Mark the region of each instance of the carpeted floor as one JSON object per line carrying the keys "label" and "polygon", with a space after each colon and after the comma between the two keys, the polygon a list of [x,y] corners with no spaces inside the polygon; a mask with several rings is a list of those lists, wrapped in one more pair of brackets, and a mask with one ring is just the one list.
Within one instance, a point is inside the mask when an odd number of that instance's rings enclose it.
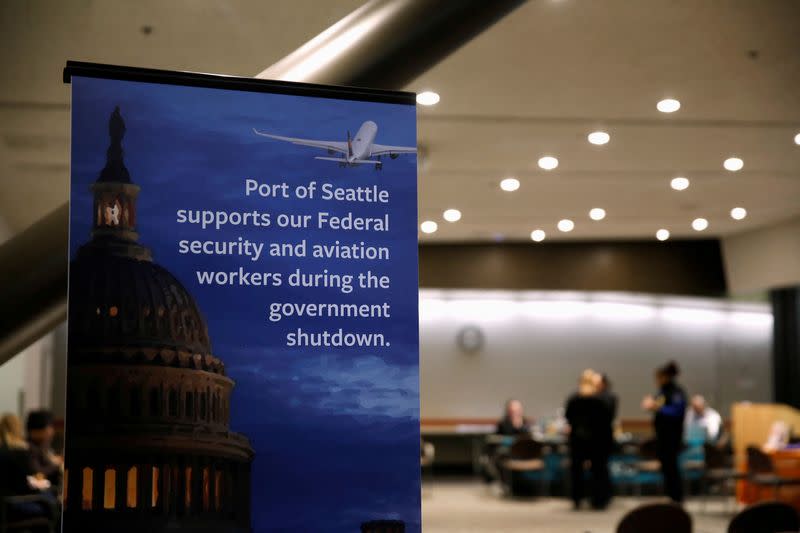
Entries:
{"label": "carpeted floor", "polygon": [[[660,501],[652,498],[616,498],[608,510],[599,512],[589,510],[573,511],[570,501],[563,499],[512,500],[499,495],[498,491],[477,481],[434,480],[432,484],[425,484],[423,490],[423,530],[427,533],[614,533],[617,523],[626,512],[645,502]],[[729,502],[727,512],[723,503],[718,500],[709,502],[706,508],[697,500],[690,500],[686,506],[694,520],[694,533],[725,533],[734,506]]]}

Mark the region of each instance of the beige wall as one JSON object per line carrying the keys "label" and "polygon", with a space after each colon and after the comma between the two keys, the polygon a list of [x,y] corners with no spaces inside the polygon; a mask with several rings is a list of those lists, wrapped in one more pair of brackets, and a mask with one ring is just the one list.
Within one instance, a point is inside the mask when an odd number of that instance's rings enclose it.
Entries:
{"label": "beige wall", "polygon": [[[588,366],[609,374],[621,399],[621,416],[629,418],[648,417],[638,409],[642,395],[654,392],[653,369],[674,357],[684,369],[681,379],[690,393],[701,393],[727,417],[731,402],[745,400],[760,402],[771,400],[771,367],[770,356],[772,317],[767,304],[742,304],[723,300],[606,293],[570,292],[474,291],[423,289],[420,302],[422,418],[497,418],[507,397],[519,397],[536,417],[554,415],[574,388],[579,373]],[[477,353],[464,353],[457,344],[458,332],[467,325],[478,326],[484,333],[485,347]]]}
{"label": "beige wall", "polygon": [[722,238],[722,247],[727,279],[730,293],[739,294],[792,285],[800,285],[800,216],[779,224]]}

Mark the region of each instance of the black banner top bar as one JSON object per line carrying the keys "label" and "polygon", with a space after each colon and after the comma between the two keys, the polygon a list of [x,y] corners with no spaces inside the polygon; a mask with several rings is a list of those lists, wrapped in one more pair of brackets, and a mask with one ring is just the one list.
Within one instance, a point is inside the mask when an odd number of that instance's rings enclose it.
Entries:
{"label": "black banner top bar", "polygon": [[64,83],[70,83],[73,76],[199,87],[256,92],[266,92],[347,100],[369,101],[410,105],[416,105],[415,94],[410,92],[340,86],[333,86],[303,83],[188,72],[162,70],[72,61],[68,61],[62,75]]}

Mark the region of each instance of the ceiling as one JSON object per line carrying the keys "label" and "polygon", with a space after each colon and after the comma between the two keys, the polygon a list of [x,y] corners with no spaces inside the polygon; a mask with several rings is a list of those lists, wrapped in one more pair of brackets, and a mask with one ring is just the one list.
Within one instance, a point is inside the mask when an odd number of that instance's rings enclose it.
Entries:
{"label": "ceiling", "polygon": [[[419,110],[419,139],[424,148],[420,176],[420,218],[439,221],[439,231],[420,238],[432,242],[528,239],[531,229],[542,228],[550,239],[653,239],[656,229],[667,227],[675,238],[722,236],[776,223],[800,215],[800,147],[792,142],[800,127],[800,3],[793,0],[686,0],[631,2],[627,0],[532,0],[412,83],[409,90],[435,89],[441,96],[440,104]],[[67,59],[249,76],[258,73],[360,5],[362,0],[221,1],[215,0],[78,1],[8,0],[0,4],[0,61],[4,78],[0,88],[0,216],[14,233],[67,200],[69,161],[69,88],[61,83],[61,70]],[[669,116],[656,111],[656,102],[667,96],[681,100],[681,110]],[[611,134],[609,145],[589,145],[585,135],[599,128]],[[744,169],[734,174],[723,169],[722,161],[733,154],[744,160]],[[553,171],[540,170],[535,162],[543,155],[555,155],[561,164]],[[501,192],[498,181],[510,175],[522,181],[519,191]],[[691,187],[679,193],[669,188],[670,178],[680,175],[691,179]],[[456,224],[442,221],[442,210],[453,207],[464,215]],[[574,219],[575,231],[559,233],[555,225],[560,218]],[[702,234],[691,230],[691,220],[702,216],[711,222]],[[737,222],[727,214],[735,205],[747,208],[748,217]],[[608,217],[595,223],[587,215],[590,208],[604,207]]]}

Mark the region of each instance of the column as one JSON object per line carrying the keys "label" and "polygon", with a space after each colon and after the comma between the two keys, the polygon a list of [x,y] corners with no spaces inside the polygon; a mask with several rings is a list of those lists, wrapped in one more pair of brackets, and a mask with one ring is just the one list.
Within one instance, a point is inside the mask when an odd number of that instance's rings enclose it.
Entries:
{"label": "column", "polygon": [[773,393],[775,402],[787,404],[795,408],[800,409],[800,349],[800,287],[797,286],[770,290],[770,296],[774,318],[772,359],[773,365]]}

